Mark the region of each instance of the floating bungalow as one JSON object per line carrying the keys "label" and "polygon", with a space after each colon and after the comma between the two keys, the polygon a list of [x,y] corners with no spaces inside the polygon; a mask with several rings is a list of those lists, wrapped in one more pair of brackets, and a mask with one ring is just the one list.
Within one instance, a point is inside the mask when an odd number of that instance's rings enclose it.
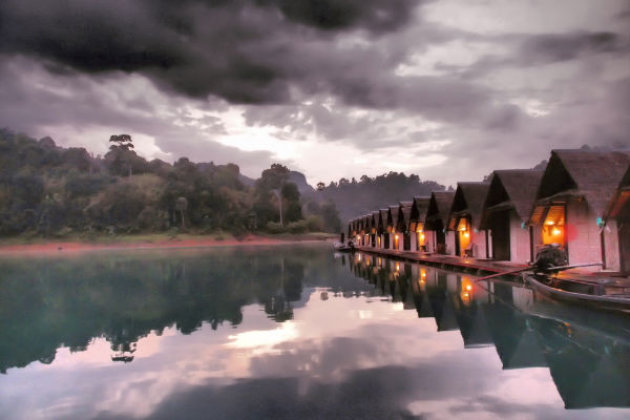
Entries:
{"label": "floating bungalow", "polygon": [[526,170],[497,170],[493,172],[482,213],[481,229],[491,232],[491,254],[495,260],[502,260],[520,263],[527,263],[533,261],[535,257],[533,237],[533,228],[527,224],[544,171],[542,170],[524,169]]}
{"label": "floating bungalow", "polygon": [[399,249],[407,251],[415,251],[417,250],[411,239],[410,224],[410,217],[412,209],[413,201],[401,201],[398,208],[397,225],[396,231],[402,238],[399,244]]}
{"label": "floating bungalow", "polygon": [[399,206],[389,206],[387,214],[387,231],[390,237],[389,240],[389,248],[387,249],[399,250],[400,242],[400,235],[396,230],[398,223],[398,214]]}
{"label": "floating bungalow", "polygon": [[453,201],[455,196],[455,192],[433,192],[431,195],[426,215],[425,221],[424,232],[431,231],[431,235],[433,240],[433,248],[436,253],[453,255],[455,248],[455,236],[453,232],[447,231],[448,220]]}
{"label": "floating bungalow", "polygon": [[483,208],[490,185],[482,182],[459,182],[455,195],[449,217],[448,230],[455,232],[455,255],[462,256],[467,256],[477,258],[490,258],[490,238],[487,230],[480,231]]}
{"label": "floating bungalow", "polygon": [[389,243],[388,220],[388,209],[379,209],[379,217],[377,230],[379,238],[377,242],[377,247],[381,249],[389,249]]}
{"label": "floating bungalow", "polygon": [[371,214],[371,221],[370,219],[371,227],[370,231],[371,239],[371,247],[376,248],[378,240],[377,242],[378,237],[377,233],[379,218],[379,212],[374,210]]}
{"label": "floating bungalow", "polygon": [[630,164],[630,153],[617,151],[608,152],[577,149],[575,150],[553,150],[539,187],[534,208],[530,216],[529,222],[533,227],[533,240],[536,248],[549,244],[556,244],[567,251],[569,265],[601,262],[603,270],[621,271],[620,244],[627,246],[627,238],[619,239],[628,228],[620,228],[619,220],[612,217],[606,218],[611,203]]}
{"label": "floating bungalow", "polygon": [[411,241],[412,245],[411,249],[422,252],[433,252],[434,250],[433,232],[429,231],[425,231],[425,222],[430,200],[430,197],[414,197],[412,204],[409,221],[409,229],[411,237]]}

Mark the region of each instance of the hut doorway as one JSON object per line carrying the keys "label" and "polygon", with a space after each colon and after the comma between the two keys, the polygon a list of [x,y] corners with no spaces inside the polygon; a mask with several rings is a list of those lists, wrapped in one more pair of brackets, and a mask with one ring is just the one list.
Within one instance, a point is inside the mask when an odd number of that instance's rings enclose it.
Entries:
{"label": "hut doorway", "polygon": [[463,256],[466,250],[470,248],[471,242],[470,224],[467,218],[461,217],[459,220],[457,227],[456,244],[456,255]]}
{"label": "hut doorway", "polygon": [[403,247],[405,251],[411,250],[411,240],[409,232],[405,232],[403,238]]}
{"label": "hut doorway", "polygon": [[509,261],[511,256],[510,251],[510,211],[494,212],[491,217],[492,245],[492,252],[495,260],[504,260]]}
{"label": "hut doorway", "polygon": [[384,236],[384,249],[389,249],[390,247],[390,235],[391,234],[387,233]]}

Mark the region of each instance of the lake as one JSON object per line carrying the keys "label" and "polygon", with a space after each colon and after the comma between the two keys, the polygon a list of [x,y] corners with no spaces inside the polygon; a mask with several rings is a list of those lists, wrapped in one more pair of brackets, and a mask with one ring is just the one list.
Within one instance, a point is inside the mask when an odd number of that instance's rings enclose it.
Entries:
{"label": "lake", "polygon": [[314,418],[401,419],[465,418],[476,419],[630,418],[630,319],[548,302],[521,285],[504,281],[475,283],[473,276],[360,254],[335,256],[327,243],[282,246],[168,250],[102,251],[42,256],[0,258],[0,417],[4,419],[125,419],[129,418],[304,419]]}

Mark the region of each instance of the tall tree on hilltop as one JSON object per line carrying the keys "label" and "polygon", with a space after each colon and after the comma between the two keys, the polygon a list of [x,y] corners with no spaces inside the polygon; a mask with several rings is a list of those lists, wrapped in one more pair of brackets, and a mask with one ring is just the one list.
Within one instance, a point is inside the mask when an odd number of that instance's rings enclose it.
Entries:
{"label": "tall tree on hilltop", "polygon": [[118,167],[124,165],[126,165],[128,169],[128,174],[130,178],[132,174],[132,159],[135,154],[131,149],[134,149],[133,141],[129,134],[120,134],[118,135],[111,135],[109,141],[111,143],[115,143],[110,145],[110,153],[107,154],[113,154],[113,167]]}

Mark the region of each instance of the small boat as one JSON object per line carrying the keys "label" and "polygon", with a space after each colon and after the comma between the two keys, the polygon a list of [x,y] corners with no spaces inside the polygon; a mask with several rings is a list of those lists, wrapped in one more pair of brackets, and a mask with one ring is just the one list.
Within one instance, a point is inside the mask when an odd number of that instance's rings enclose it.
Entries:
{"label": "small boat", "polygon": [[348,240],[347,244],[345,244],[341,242],[335,242],[333,245],[335,252],[354,252],[356,249],[353,242]]}
{"label": "small boat", "polygon": [[630,313],[630,290],[621,288],[621,293],[614,293],[611,287],[606,284],[590,281],[582,281],[574,279],[564,279],[544,274],[533,273],[525,276],[526,281],[537,291],[552,298],[570,303],[585,305],[599,309],[621,312]]}

